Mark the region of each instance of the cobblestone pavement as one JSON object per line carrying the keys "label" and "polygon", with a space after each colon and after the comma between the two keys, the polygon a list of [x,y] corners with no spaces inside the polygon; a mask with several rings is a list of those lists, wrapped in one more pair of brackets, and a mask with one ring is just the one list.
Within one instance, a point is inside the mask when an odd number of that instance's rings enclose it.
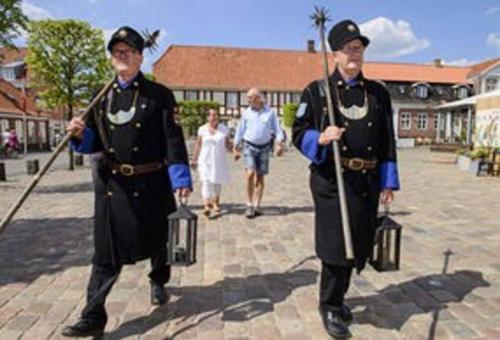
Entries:
{"label": "cobblestone pavement", "polygon": [[[223,188],[223,215],[215,220],[200,219],[198,263],[188,268],[175,268],[168,286],[173,298],[168,304],[159,308],[149,306],[148,261],[126,267],[108,299],[109,321],[106,328],[106,339],[327,339],[318,314],[318,260],[314,257],[312,205],[308,185],[307,162],[295,151],[289,151],[281,158],[273,158],[263,203],[264,216],[248,221],[244,216],[244,172],[242,162],[231,162],[233,181]],[[354,339],[500,339],[500,178],[476,178],[457,170],[450,154],[431,153],[424,149],[400,150],[400,164],[403,190],[398,194],[392,210],[393,217],[404,225],[402,267],[398,272],[378,273],[369,268],[359,276],[354,275],[347,302],[353,309],[355,317],[351,330]],[[93,195],[89,169],[85,167],[72,172],[64,170],[66,155],[53,170],[44,178],[6,231],[0,235],[0,339],[59,339],[61,327],[76,320],[83,306],[92,250]],[[29,180],[19,164],[7,182],[0,182],[0,216],[4,215]],[[196,211],[200,209],[199,187],[197,183],[191,202]]]}

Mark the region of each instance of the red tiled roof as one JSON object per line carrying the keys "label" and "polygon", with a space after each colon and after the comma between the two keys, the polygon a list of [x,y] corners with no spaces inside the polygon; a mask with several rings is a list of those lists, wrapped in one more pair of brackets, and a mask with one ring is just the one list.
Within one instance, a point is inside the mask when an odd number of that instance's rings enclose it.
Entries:
{"label": "red tiled roof", "polygon": [[18,47],[18,50],[13,49],[9,49],[4,47],[5,48],[0,48],[0,64],[2,65],[10,63],[16,61],[24,60],[26,55],[27,49],[24,47]]}
{"label": "red tiled roof", "polygon": [[[171,45],[153,65],[153,73],[159,82],[174,88],[211,89],[224,89],[245,90],[251,87],[258,87],[265,90],[300,91],[310,82],[322,76],[322,58],[320,53],[312,53],[305,51],[198,46]],[[446,84],[456,84],[469,83],[466,76],[470,71],[469,67],[446,66],[438,67],[433,65],[366,62],[363,69],[364,74],[367,78],[385,81],[418,82],[424,82]]]}
{"label": "red tiled roof", "polygon": [[8,82],[0,78],[0,113],[4,113],[23,114],[24,99],[26,102],[26,114],[34,116],[39,116],[36,110],[34,101],[31,98],[24,96],[22,92]]}
{"label": "red tiled roof", "polygon": [[500,58],[494,58],[496,59],[491,59],[471,66],[471,69],[468,75],[469,78],[479,74],[488,69],[494,65],[500,63]]}

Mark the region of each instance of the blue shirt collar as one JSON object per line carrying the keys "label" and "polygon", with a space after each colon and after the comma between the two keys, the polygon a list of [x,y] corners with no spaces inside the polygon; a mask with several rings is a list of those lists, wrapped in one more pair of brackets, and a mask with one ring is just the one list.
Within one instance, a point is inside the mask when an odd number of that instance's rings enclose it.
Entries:
{"label": "blue shirt collar", "polygon": [[117,77],[117,81],[121,88],[124,89],[128,88],[132,83],[138,76],[140,72],[137,73],[137,74],[128,81],[123,81],[125,80],[120,79],[120,77]]}

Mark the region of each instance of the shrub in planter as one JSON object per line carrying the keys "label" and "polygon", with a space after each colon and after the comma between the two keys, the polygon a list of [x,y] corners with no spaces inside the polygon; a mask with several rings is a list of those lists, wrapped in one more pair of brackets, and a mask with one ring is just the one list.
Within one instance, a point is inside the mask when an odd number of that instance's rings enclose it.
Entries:
{"label": "shrub in planter", "polygon": [[296,113],[298,109],[298,104],[294,103],[288,103],[283,106],[283,125],[286,127],[292,127],[295,119]]}

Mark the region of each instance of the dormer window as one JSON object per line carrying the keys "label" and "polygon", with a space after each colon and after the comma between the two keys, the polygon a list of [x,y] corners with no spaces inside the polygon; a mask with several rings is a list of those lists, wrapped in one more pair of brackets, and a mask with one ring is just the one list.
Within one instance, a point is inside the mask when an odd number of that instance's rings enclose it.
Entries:
{"label": "dormer window", "polygon": [[469,87],[466,85],[457,85],[453,87],[453,90],[456,98],[459,99],[463,99],[468,97],[469,95]]}
{"label": "dormer window", "polygon": [[488,92],[496,89],[497,88],[497,84],[498,82],[497,78],[487,78],[485,83],[486,87],[485,88],[485,92]]}
{"label": "dormer window", "polygon": [[430,85],[426,83],[416,83],[412,85],[414,93],[414,94],[417,98],[426,99],[430,96],[429,95]]}

